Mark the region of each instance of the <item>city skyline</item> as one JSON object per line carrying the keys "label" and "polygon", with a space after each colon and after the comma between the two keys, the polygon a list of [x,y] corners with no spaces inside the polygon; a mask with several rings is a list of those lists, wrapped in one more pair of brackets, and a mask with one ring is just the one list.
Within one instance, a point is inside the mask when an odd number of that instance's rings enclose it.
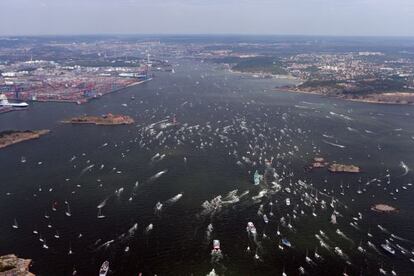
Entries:
{"label": "city skyline", "polygon": [[89,1],[71,0],[2,0],[0,4],[0,35],[61,35],[84,34],[238,34],[283,35],[394,36],[414,36],[414,31],[410,27],[414,25],[414,2],[406,0],[389,1],[385,0],[333,0],[295,0],[291,1],[279,0],[260,0],[256,1],[246,0],[209,1],[197,0],[146,1],[138,0],[93,0]]}

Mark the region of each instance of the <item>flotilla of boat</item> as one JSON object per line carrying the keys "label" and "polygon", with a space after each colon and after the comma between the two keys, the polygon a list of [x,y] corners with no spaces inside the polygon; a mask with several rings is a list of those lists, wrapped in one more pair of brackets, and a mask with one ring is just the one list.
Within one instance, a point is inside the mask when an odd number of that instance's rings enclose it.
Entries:
{"label": "flotilla of boat", "polygon": [[[243,170],[248,186],[212,196],[202,203],[197,218],[206,223],[202,227],[209,244],[214,243],[211,252],[213,263],[219,262],[222,257],[220,240],[215,239],[218,235],[215,218],[226,211],[235,210],[241,207],[252,211],[247,220],[246,235],[243,224],[240,228],[246,239],[247,251],[258,263],[264,259],[263,241],[271,241],[276,249],[286,252],[299,250],[301,241],[297,238],[303,228],[302,219],[316,222],[324,227],[312,233],[314,246],[319,247],[320,251],[306,252],[303,265],[295,266],[296,273],[305,274],[312,270],[313,266],[319,265],[327,253],[341,258],[347,266],[352,260],[351,250],[355,250],[359,257],[369,258],[369,254],[381,255],[377,247],[388,253],[389,257],[401,254],[410,262],[414,262],[414,253],[408,249],[407,242],[398,238],[383,226],[379,225],[367,230],[367,224],[361,213],[351,212],[347,205],[354,200],[365,197],[371,186],[383,187],[391,183],[391,173],[387,171],[374,178],[364,176],[355,181],[355,189],[350,181],[335,186],[328,177],[322,178],[320,186],[291,170],[289,163],[301,154],[301,144],[293,137],[305,137],[306,130],[286,127],[265,135],[266,125],[258,121],[250,122],[243,116],[236,116],[231,120],[214,124],[209,122],[204,125],[192,125],[178,122],[175,114],[154,123],[139,126],[141,137],[130,140],[140,148],[151,152],[148,156],[148,175],[141,179],[117,186],[106,185],[104,176],[100,175],[96,180],[96,188],[107,193],[92,204],[95,209],[92,214],[103,223],[111,220],[112,210],[105,206],[113,203],[133,205],[143,195],[141,191],[160,183],[176,173],[175,168],[161,167],[168,163],[169,153],[179,145],[188,145],[201,152],[215,146],[216,141],[225,148],[239,170]],[[165,198],[161,197],[151,202],[151,210],[154,219],[139,227],[135,224],[117,237],[112,237],[107,241],[98,241],[94,247],[96,251],[109,248],[114,249],[119,244],[125,255],[132,254],[130,239],[135,235],[144,234],[147,241],[158,231],[158,221],[168,215],[168,209],[186,203],[183,191],[177,190]],[[97,173],[101,174],[108,173],[113,177],[126,175],[126,169],[96,162],[84,153],[67,157],[71,167],[78,170],[75,179],[66,178],[65,182],[75,188],[71,191],[74,196],[87,186],[77,179]],[[53,248],[53,237],[62,241],[67,237],[60,227],[62,238],[53,225],[55,216],[59,215],[72,217],[71,206],[67,201],[59,207],[58,201],[50,201],[44,216],[46,223],[33,231],[44,249],[48,249],[47,238]],[[108,150],[112,147],[120,151],[120,158],[127,158],[130,148],[125,149],[125,141],[121,143],[100,141],[98,151]],[[186,152],[187,157],[181,156],[176,166],[191,171],[193,157]],[[53,188],[42,183],[35,186],[36,196],[42,193],[52,192]],[[347,228],[366,234],[358,245],[354,245],[352,232]],[[71,220],[75,219],[79,211],[76,198],[67,196],[75,211]],[[404,186],[393,188],[392,193],[397,194],[412,187],[412,183],[405,183]],[[410,174],[409,163],[400,162],[400,169],[403,176]],[[105,275],[109,272],[109,261],[104,261],[98,274]],[[246,148],[242,150],[234,136],[245,137]],[[305,153],[319,154],[320,150],[316,142],[311,141],[313,151]],[[384,243],[378,243],[378,232],[390,238]],[[289,114],[281,112],[277,118],[288,123]],[[22,156],[20,162],[29,164],[32,159]],[[333,142],[327,142],[340,150],[345,147]],[[18,220],[14,219],[12,229],[19,229]],[[105,221],[104,207],[111,215]],[[324,135],[324,138],[336,141],[334,136]],[[43,226],[48,226],[49,236],[44,232]],[[139,100],[121,106],[130,107]],[[68,254],[73,255],[72,247],[69,246]],[[150,150],[155,146],[159,147],[154,153]],[[356,129],[350,127],[349,131],[356,133]],[[184,108],[192,103],[183,103]],[[335,235],[343,240],[338,242]],[[42,161],[38,161],[37,165],[43,165]],[[349,247],[340,244],[345,242]],[[352,200],[345,200],[349,196]],[[78,238],[83,237],[80,232]],[[271,135],[268,140],[266,135]]]}

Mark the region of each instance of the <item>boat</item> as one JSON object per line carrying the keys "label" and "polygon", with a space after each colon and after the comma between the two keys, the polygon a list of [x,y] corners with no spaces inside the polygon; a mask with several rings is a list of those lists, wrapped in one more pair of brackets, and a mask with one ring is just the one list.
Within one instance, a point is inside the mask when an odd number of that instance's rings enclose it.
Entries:
{"label": "boat", "polygon": [[387,252],[393,255],[395,255],[395,250],[387,243],[383,244],[381,244],[381,247]]}
{"label": "boat", "polygon": [[220,253],[221,251],[220,245],[220,241],[218,240],[213,240],[213,246],[212,253]]}
{"label": "boat", "polygon": [[220,241],[218,240],[213,240],[213,249],[218,250],[220,249]]}
{"label": "boat", "polygon": [[323,260],[322,259],[321,255],[318,254],[317,249],[318,248],[315,248],[314,257],[319,260]]}
{"label": "boat", "polygon": [[13,222],[12,226],[14,229],[18,229],[19,227],[16,219],[14,219],[14,224]]}
{"label": "boat", "polygon": [[286,200],[285,201],[287,206],[290,206],[291,202],[290,203],[290,198],[286,198]]}
{"label": "boat", "polygon": [[66,216],[70,217],[71,215],[70,206],[68,202],[67,204],[67,208],[66,213],[65,211]]}
{"label": "boat", "polygon": [[100,268],[99,272],[99,276],[106,276],[109,270],[109,263],[108,261],[104,261]]}
{"label": "boat", "polygon": [[291,243],[286,238],[282,238],[282,240],[281,241],[284,246],[288,247],[292,247]]}
{"label": "boat", "polygon": [[336,224],[337,222],[335,213],[332,213],[331,218],[331,222],[332,224]]}
{"label": "boat", "polygon": [[276,234],[279,236],[281,236],[281,231],[280,233],[279,225],[278,225]]}
{"label": "boat", "polygon": [[266,214],[264,214],[263,217],[264,222],[267,224],[269,221],[269,220]]}
{"label": "boat", "polygon": [[312,259],[308,256],[308,250],[306,250],[306,252],[305,261],[309,264],[313,264],[313,263]]}
{"label": "boat", "polygon": [[10,107],[18,109],[23,109],[28,107],[29,105],[25,102],[14,103],[10,103],[7,98],[6,95],[2,94],[0,94],[0,107]]}
{"label": "boat", "polygon": [[338,247],[337,248],[336,246],[334,250],[337,255],[342,256],[344,255],[342,250]]}
{"label": "boat", "polygon": [[359,245],[357,249],[359,251],[362,253],[365,253],[366,250],[362,247],[362,240],[361,240]]}
{"label": "boat", "polygon": [[248,233],[255,235],[257,232],[257,231],[253,223],[254,222],[248,222],[246,229]]}
{"label": "boat", "polygon": [[56,201],[54,201],[52,205],[52,211],[57,211],[58,202]]}
{"label": "boat", "polygon": [[98,211],[97,217],[98,219],[102,219],[106,217],[106,216],[102,214],[102,208],[99,208]]}
{"label": "boat", "polygon": [[254,176],[254,185],[259,185],[263,177],[264,176],[260,175],[258,171],[256,169]]}
{"label": "boat", "polygon": [[25,156],[21,156],[21,163],[26,163],[26,159]]}

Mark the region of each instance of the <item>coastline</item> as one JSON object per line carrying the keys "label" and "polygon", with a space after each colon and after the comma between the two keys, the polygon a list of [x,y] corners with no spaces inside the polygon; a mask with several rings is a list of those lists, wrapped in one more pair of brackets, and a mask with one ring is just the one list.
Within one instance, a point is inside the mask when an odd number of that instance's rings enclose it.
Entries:
{"label": "coastline", "polygon": [[69,124],[87,124],[111,126],[112,125],[129,125],[135,123],[134,119],[129,116],[124,115],[120,115],[106,114],[107,115],[99,116],[82,116],[70,118],[71,119],[61,121],[62,123]]}
{"label": "coastline", "polygon": [[[229,72],[233,74],[247,75],[253,78],[255,78],[262,79],[267,77],[268,76],[269,78],[280,79],[299,80],[297,78],[290,75],[277,75],[269,73],[263,72],[246,72],[230,69],[228,69]],[[255,77],[253,76],[257,75],[260,77]]]}
{"label": "coastline", "polygon": [[298,93],[303,94],[318,95],[323,97],[327,97],[339,99],[348,101],[364,103],[375,104],[396,105],[400,105],[413,106],[414,104],[414,103],[407,103],[393,102],[377,101],[369,99],[365,99],[361,98],[354,99],[338,96],[325,95],[321,93],[308,91],[298,90],[289,89],[283,88],[275,88],[271,90],[277,92],[283,92]]}
{"label": "coastline", "polygon": [[[95,97],[84,98],[80,99],[72,99],[74,100],[68,99],[69,100],[61,99],[51,99],[37,100],[39,99],[33,100],[31,99],[26,101],[30,102],[38,102],[43,103],[47,102],[60,103],[67,103],[84,104],[90,102],[90,101],[98,99],[106,95],[113,93],[118,92],[124,89],[138,85],[149,81],[153,79],[152,78],[148,78],[150,79],[139,81],[137,81],[120,88],[112,90],[102,94]],[[11,110],[9,111],[13,111],[15,110]]]}
{"label": "coastline", "polygon": [[34,139],[37,139],[44,135],[49,133],[51,131],[47,129],[42,129],[44,130],[40,130],[14,131],[6,131],[0,132],[0,149],[3,148],[22,142]]}

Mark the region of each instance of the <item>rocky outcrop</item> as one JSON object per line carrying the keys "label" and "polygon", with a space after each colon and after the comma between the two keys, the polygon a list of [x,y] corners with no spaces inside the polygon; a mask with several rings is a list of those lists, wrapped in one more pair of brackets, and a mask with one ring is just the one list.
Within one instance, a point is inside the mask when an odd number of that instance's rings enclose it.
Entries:
{"label": "rocky outcrop", "polygon": [[30,272],[29,273],[29,268],[31,261],[31,259],[22,259],[13,254],[9,254],[9,255],[0,256],[0,276],[34,276],[36,275]]}
{"label": "rocky outcrop", "polygon": [[0,133],[0,148],[2,148],[18,143],[28,140],[34,139],[38,139],[41,136],[46,134],[50,132],[49,130],[36,130],[16,131],[10,130],[12,131],[4,131]]}
{"label": "rocky outcrop", "polygon": [[63,121],[63,123],[80,124],[85,124],[106,125],[121,125],[130,124],[134,123],[134,119],[129,116],[121,115],[115,115],[110,113],[105,115],[99,116],[81,116],[72,118],[68,120]]}

